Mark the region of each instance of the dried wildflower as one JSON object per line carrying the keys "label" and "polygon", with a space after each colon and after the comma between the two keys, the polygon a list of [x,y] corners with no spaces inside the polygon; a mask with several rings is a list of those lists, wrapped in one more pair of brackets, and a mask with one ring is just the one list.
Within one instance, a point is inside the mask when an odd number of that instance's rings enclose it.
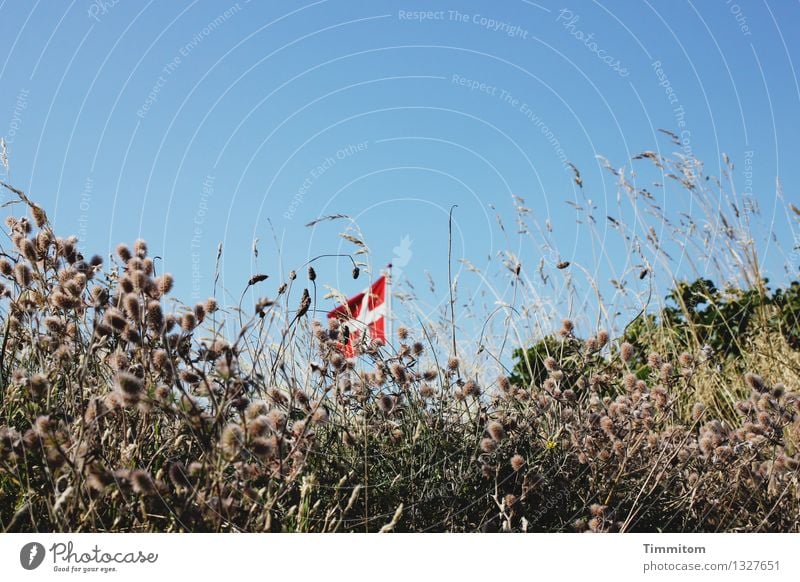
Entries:
{"label": "dried wildflower", "polygon": [[285,413],[277,409],[271,409],[266,415],[269,424],[273,431],[277,432],[281,432],[286,428],[287,417]]}
{"label": "dried wildflower", "polygon": [[651,391],[651,395],[656,405],[662,408],[666,406],[668,401],[667,392],[664,388],[660,386],[655,386]]}
{"label": "dried wildflower", "polygon": [[500,375],[497,380],[499,388],[504,392],[508,392],[511,388],[511,383],[509,378],[504,375]]}
{"label": "dried wildflower", "polygon": [[425,370],[422,374],[422,379],[429,382],[435,380],[438,376],[438,372],[434,369],[427,369],[429,370]]}
{"label": "dried wildflower", "polygon": [[194,313],[190,312],[186,312],[181,318],[181,328],[186,332],[192,332],[197,325],[197,319]]}
{"label": "dried wildflower", "polygon": [[18,263],[14,268],[14,277],[19,286],[23,288],[26,288],[30,286],[32,281],[32,272],[30,268],[27,264],[22,263]]}
{"label": "dried wildflower", "polygon": [[148,250],[147,243],[142,239],[137,239],[134,244],[134,251],[136,255],[139,259],[143,259],[147,256]]}
{"label": "dried wildflower", "polygon": [[126,405],[132,405],[138,403],[144,386],[142,381],[139,377],[127,372],[119,372],[115,377],[115,384],[119,391]]}
{"label": "dried wildflower", "polygon": [[44,319],[44,324],[47,329],[52,333],[56,334],[63,333],[65,328],[60,318],[53,316],[49,316]]}
{"label": "dried wildflower", "polygon": [[600,420],[600,426],[602,430],[611,436],[615,436],[614,423],[612,419],[608,416],[603,416]]}
{"label": "dried wildflower", "polygon": [[148,324],[153,331],[160,333],[163,331],[165,323],[164,316],[160,303],[156,300],[152,300],[147,303],[146,318]]}
{"label": "dried wildflower", "polygon": [[37,417],[34,425],[37,435],[43,436],[52,433],[56,427],[56,423],[48,415],[42,415]]}
{"label": "dried wildflower", "polygon": [[718,460],[725,462],[730,461],[733,457],[733,450],[730,446],[722,445],[718,446],[714,449],[714,454]]}
{"label": "dried wildflower", "polygon": [[119,309],[111,308],[106,311],[104,318],[107,325],[108,325],[117,332],[122,332],[125,328],[127,324],[127,321],[123,313]]}
{"label": "dried wildflower", "polygon": [[700,450],[705,456],[710,456],[714,449],[714,444],[712,438],[705,436],[699,439],[698,444]]}
{"label": "dried wildflower", "polygon": [[659,370],[663,362],[661,355],[654,352],[649,354],[647,360],[648,364],[651,368],[655,370]]}
{"label": "dried wildflower", "polygon": [[692,416],[693,420],[698,421],[702,416],[705,410],[705,405],[699,402],[698,402],[693,405],[692,410]]}
{"label": "dried wildflower", "polygon": [[608,343],[609,339],[609,335],[607,331],[602,329],[598,331],[597,338],[598,343],[600,347],[604,346]]}
{"label": "dried wildflower", "polygon": [[180,371],[179,377],[180,375],[181,380],[189,384],[196,384],[200,382],[201,378],[198,374],[192,371],[184,369]]}
{"label": "dried wildflower", "polygon": [[49,389],[49,382],[46,376],[40,373],[32,375],[29,381],[29,388],[31,393],[35,398],[39,398],[45,395]]}
{"label": "dried wildflower", "polygon": [[36,205],[31,205],[30,208],[31,215],[37,228],[42,228],[46,225],[47,221],[47,217],[45,212],[40,206]]}
{"label": "dried wildflower", "polygon": [[503,426],[500,422],[496,421],[491,421],[486,428],[487,433],[491,436],[491,438],[498,442],[502,441],[506,435],[505,430]]}
{"label": "dried wildflower", "polygon": [[132,256],[131,252],[128,246],[124,244],[119,244],[116,248],[117,254],[124,264],[131,260]]}
{"label": "dried wildflower", "polygon": [[555,371],[559,369],[559,365],[555,358],[547,356],[544,360],[544,364],[545,368],[549,371]]}
{"label": "dried wildflower", "polygon": [[207,313],[214,313],[218,310],[218,306],[217,302],[215,298],[208,298],[205,302],[204,307]]}
{"label": "dried wildflower", "polygon": [[141,312],[141,305],[137,296],[133,294],[128,294],[123,297],[123,305],[128,317],[137,322],[140,320]]}
{"label": "dried wildflower", "polygon": [[399,363],[396,362],[391,365],[390,370],[392,377],[400,384],[407,382],[408,378],[405,367]]}
{"label": "dried wildflower", "polygon": [[747,373],[744,378],[747,385],[753,390],[757,392],[762,393],[766,392],[768,389],[761,376],[751,373]]}
{"label": "dried wildflower", "polygon": [[252,440],[249,449],[252,453],[254,455],[260,459],[265,460],[275,457],[278,451],[278,444],[277,439],[274,437],[259,437]]}
{"label": "dried wildflower", "polygon": [[137,494],[148,496],[156,494],[156,486],[150,474],[145,471],[140,469],[137,469],[130,472],[130,479],[134,492],[139,493]]}
{"label": "dried wildflower", "polygon": [[377,404],[379,408],[382,412],[387,413],[391,412],[395,405],[395,399],[391,395],[385,394],[381,394],[377,399]]}
{"label": "dried wildflower", "polygon": [[525,458],[518,454],[516,454],[510,459],[510,464],[513,470],[516,472],[520,471],[525,464]]}
{"label": "dried wildflower", "polygon": [[26,259],[32,263],[36,262],[38,260],[37,251],[35,244],[30,239],[26,238],[22,238],[19,242],[19,248],[21,253]]}
{"label": "dried wildflower", "polygon": [[94,307],[99,308],[104,306],[108,303],[109,295],[107,288],[96,286],[91,289],[92,305],[93,303]]}
{"label": "dried wildflower", "polygon": [[670,383],[674,372],[673,365],[667,362],[662,364],[660,371],[661,380],[666,384]]}
{"label": "dried wildflower", "polygon": [[203,322],[205,318],[206,314],[205,307],[203,303],[197,303],[195,306],[193,311],[198,323],[199,324]]}
{"label": "dried wildflower", "polygon": [[496,441],[490,438],[485,438],[480,441],[480,447],[483,452],[488,454],[493,453],[497,449],[497,445]]}
{"label": "dried wildflower", "polygon": [[447,369],[451,371],[455,371],[458,370],[460,364],[459,359],[453,356],[452,356],[448,358],[447,365]]}
{"label": "dried wildflower", "polygon": [[250,419],[247,423],[247,430],[250,435],[254,437],[261,437],[267,435],[272,427],[272,423],[266,415],[262,414]]}
{"label": "dried wildflower", "polygon": [[480,387],[478,383],[472,380],[468,380],[462,388],[462,391],[465,396],[471,396],[475,398],[479,397],[481,393]]}
{"label": "dried wildflower", "polygon": [[311,419],[313,423],[318,424],[323,424],[327,422],[329,417],[329,414],[327,410],[324,406],[317,406],[312,414]]}
{"label": "dried wildflower", "polygon": [[174,279],[172,275],[168,273],[164,273],[164,274],[158,277],[155,282],[158,291],[160,295],[164,295],[168,294],[171,290],[174,283]]}
{"label": "dried wildflower", "polygon": [[604,517],[607,506],[594,503],[596,504],[591,504],[589,509],[592,516],[597,517]]}
{"label": "dried wildflower", "polygon": [[244,433],[239,425],[232,423],[230,423],[223,429],[220,441],[220,444],[224,453],[231,458],[237,456],[244,445]]}

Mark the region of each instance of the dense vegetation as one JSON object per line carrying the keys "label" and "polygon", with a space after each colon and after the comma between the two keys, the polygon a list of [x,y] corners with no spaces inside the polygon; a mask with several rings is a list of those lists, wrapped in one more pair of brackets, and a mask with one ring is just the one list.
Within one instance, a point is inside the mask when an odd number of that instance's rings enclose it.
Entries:
{"label": "dense vegetation", "polygon": [[[292,272],[273,298],[260,300],[253,312],[219,306],[214,298],[191,307],[168,301],[172,276],[158,273],[144,241],[119,246],[112,262],[80,256],[75,238],[57,237],[43,209],[9,186],[27,211],[7,220],[9,240],[0,257],[0,528],[14,531],[800,531],[800,358],[798,354],[799,283],[771,291],[760,275],[747,284],[720,289],[708,278],[676,283],[660,310],[644,310],[615,337],[600,328],[581,338],[571,320],[527,349],[517,349],[515,369],[476,369],[425,328],[398,330],[394,347],[369,343],[354,360],[341,356],[339,326],[313,320],[312,295],[299,289],[315,285]],[[240,332],[226,338],[223,328],[239,321]]]}

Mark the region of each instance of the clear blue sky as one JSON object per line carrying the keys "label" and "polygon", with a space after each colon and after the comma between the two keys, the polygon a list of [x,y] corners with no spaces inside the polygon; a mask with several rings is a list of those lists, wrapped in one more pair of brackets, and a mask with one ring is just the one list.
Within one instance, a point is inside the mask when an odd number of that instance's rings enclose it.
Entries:
{"label": "clear blue sky", "polygon": [[[336,236],[344,224],[328,222],[313,230],[303,225],[324,214],[343,213],[358,219],[377,268],[393,259],[421,295],[429,272],[438,287],[428,303],[439,306],[446,295],[447,211],[457,203],[454,254],[483,268],[499,250],[511,247],[533,271],[543,250],[522,246],[514,235],[513,194],[523,197],[542,223],[549,218],[562,258],[596,267],[601,281],[615,276],[595,261],[589,238],[575,226],[575,213],[565,202],[578,196],[566,159],[581,169],[585,193],[602,211],[615,205],[616,190],[594,157],[600,153],[619,167],[643,149],[676,150],[656,129],[679,131],[682,118],[690,149],[717,175],[723,151],[735,161],[740,181],[746,152],[752,152],[753,189],[768,223],[775,212],[775,180],[781,178],[787,199],[797,201],[800,115],[798,28],[800,7],[797,2],[575,1],[565,4],[521,0],[440,2],[400,1],[143,2],[78,0],[71,2],[0,2],[0,133],[8,143],[11,182],[45,206],[61,234],[79,234],[87,251],[106,253],[118,242],[144,237],[178,279],[178,295],[187,301],[210,294],[217,244],[224,244],[222,284],[236,298],[254,271],[272,276],[261,292],[272,293],[285,272],[319,253],[349,251],[353,246]],[[319,280],[353,294],[366,282],[349,280],[347,263],[319,262]],[[775,226],[791,247],[792,233],[780,213]],[[511,231],[507,241],[493,219],[498,211]],[[479,280],[465,277],[463,294],[479,290]],[[254,237],[260,240],[257,265],[251,253]]]}

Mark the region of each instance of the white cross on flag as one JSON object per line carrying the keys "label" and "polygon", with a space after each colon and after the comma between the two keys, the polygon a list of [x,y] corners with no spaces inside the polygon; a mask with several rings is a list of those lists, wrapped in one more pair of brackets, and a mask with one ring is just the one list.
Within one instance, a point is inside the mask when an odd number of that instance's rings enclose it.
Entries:
{"label": "white cross on flag", "polygon": [[390,294],[387,274],[383,275],[368,288],[348,300],[346,304],[340,306],[328,313],[328,319],[339,319],[343,326],[347,326],[347,336],[342,345],[342,350],[347,358],[357,355],[357,347],[363,343],[368,335],[370,339],[376,339],[386,343],[390,303]]}

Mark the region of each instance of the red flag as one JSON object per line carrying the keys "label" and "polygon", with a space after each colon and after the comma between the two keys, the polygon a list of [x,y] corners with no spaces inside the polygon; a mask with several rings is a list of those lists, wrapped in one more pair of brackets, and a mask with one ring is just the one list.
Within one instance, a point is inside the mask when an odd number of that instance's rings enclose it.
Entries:
{"label": "red flag", "polygon": [[352,357],[356,355],[356,347],[365,341],[367,335],[371,339],[376,339],[386,343],[387,332],[387,323],[389,315],[389,289],[386,274],[374,282],[371,287],[349,299],[347,303],[340,306],[328,313],[328,319],[339,319],[343,326],[347,326],[348,336],[342,347],[345,357]]}

